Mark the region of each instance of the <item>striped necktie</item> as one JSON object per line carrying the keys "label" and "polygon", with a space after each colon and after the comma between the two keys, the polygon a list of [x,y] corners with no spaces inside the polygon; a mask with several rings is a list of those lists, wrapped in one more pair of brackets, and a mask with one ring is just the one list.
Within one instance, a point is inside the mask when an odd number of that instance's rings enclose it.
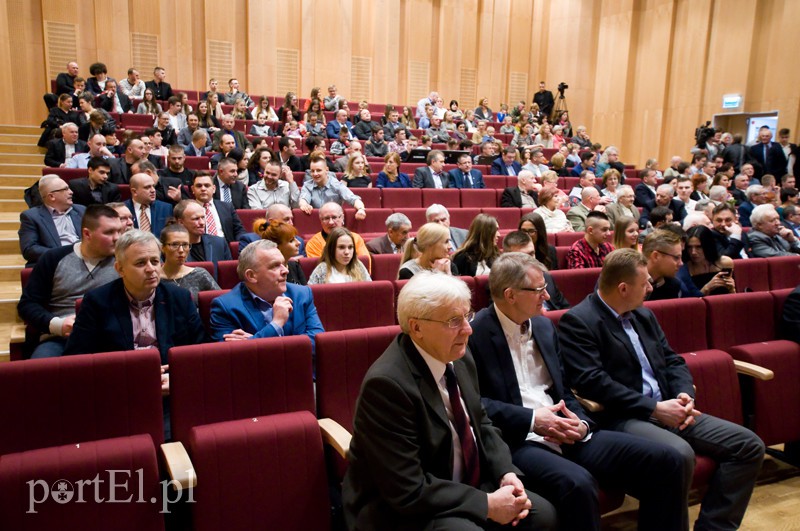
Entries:
{"label": "striped necktie", "polygon": [[216,225],[215,218],[210,208],[210,203],[206,203],[205,206],[206,228],[206,234],[217,236],[218,232]]}
{"label": "striped necktie", "polygon": [[149,232],[151,231],[151,223],[148,216],[147,211],[147,207],[144,205],[140,205],[140,218],[139,223],[140,227],[139,227],[142,231]]}

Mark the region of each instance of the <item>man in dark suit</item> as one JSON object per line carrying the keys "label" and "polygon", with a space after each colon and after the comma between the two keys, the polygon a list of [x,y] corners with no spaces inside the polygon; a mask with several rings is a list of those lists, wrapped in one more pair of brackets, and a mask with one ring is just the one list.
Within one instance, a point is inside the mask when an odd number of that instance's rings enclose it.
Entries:
{"label": "man in dark suit", "polygon": [[134,162],[145,158],[145,146],[141,139],[137,137],[131,137],[126,142],[124,146],[125,152],[120,158],[111,160],[111,174],[109,180],[116,184],[128,184],[132,174],[130,169]]}
{"label": "man in dark suit", "polygon": [[755,162],[754,167],[756,171],[756,178],[760,180],[763,175],[770,174],[779,179],[786,173],[788,161],[780,144],[772,142],[772,133],[768,126],[762,126],[759,131],[759,142],[750,147],[750,153],[751,159]]}
{"label": "man in dark suit", "polygon": [[20,215],[20,226],[18,234],[22,255],[27,261],[26,267],[32,267],[43,254],[50,249],[72,244],[80,240],[81,230],[81,219],[86,207],[79,205],[73,205],[73,192],[64,180],[55,175],[45,175],[39,181],[39,190],[43,204],[39,206],[23,211]]}
{"label": "man in dark suit", "polygon": [[458,161],[458,167],[449,171],[449,187],[459,189],[464,188],[481,189],[486,188],[481,172],[472,168],[472,159],[470,155],[466,153],[459,156]]}
{"label": "man in dark suit", "polygon": [[230,205],[235,209],[250,209],[246,186],[237,180],[239,171],[235,159],[231,158],[223,158],[219,163],[216,178],[214,181],[215,185],[214,198]]}
{"label": "man in dark suit", "polygon": [[557,334],[552,322],[542,315],[543,305],[549,297],[543,266],[527,253],[511,252],[502,254],[493,264],[489,279],[493,304],[479,312],[472,324],[473,333],[468,342],[477,368],[483,404],[491,420],[501,431],[512,452],[512,462],[524,472],[523,481],[527,488],[542,495],[557,508],[562,529],[600,530],[600,508],[596,481],[606,487],[625,489],[640,499],[639,528],[671,530],[687,527],[681,516],[687,493],[682,492],[681,455],[670,447],[627,434],[610,431],[597,431],[594,423],[565,384]]}
{"label": "man in dark suit", "polygon": [[206,155],[209,145],[209,138],[205,130],[198,130],[193,133],[191,143],[185,147],[184,153],[185,151],[186,156],[197,157]]}
{"label": "man in dark suit", "polygon": [[444,170],[444,162],[445,158],[443,152],[439,150],[432,150],[428,153],[426,161],[427,166],[416,169],[412,182],[412,187],[417,188],[434,188],[441,189],[449,187],[449,175]]}
{"label": "man in dark suit", "polygon": [[315,335],[324,331],[313,302],[313,295],[309,287],[286,283],[288,271],[282,254],[275,243],[269,240],[259,240],[248,245],[241,253],[237,270],[241,281],[228,293],[213,300],[211,310],[211,335],[213,341],[229,341],[292,335],[308,335],[313,345]]}
{"label": "man in dark suit", "polygon": [[115,268],[121,278],[88,292],[85,296],[66,346],[65,355],[109,352],[148,348],[157,348],[161,355],[162,364],[167,364],[167,352],[172,346],[192,345],[207,342],[207,336],[199,315],[188,291],[173,284],[160,282],[161,254],[159,242],[152,234],[137,230],[132,230],[122,235],[117,243]]}
{"label": "man in dark suit", "polygon": [[352,131],[353,127],[351,123],[347,118],[348,114],[346,110],[340,108],[335,115],[335,119],[327,123],[326,130],[326,137],[332,139],[338,139],[341,128],[345,127],[349,133],[349,138],[353,139],[353,135]]}
{"label": "man in dark suit", "polygon": [[78,138],[78,126],[72,122],[64,124],[61,128],[62,137],[49,140],[47,144],[47,151],[45,155],[44,162],[45,166],[52,167],[65,167],[67,160],[67,150],[69,146],[71,152],[70,157],[75,154],[87,152],[88,147],[86,142]]}
{"label": "man in dark suit", "polygon": [[712,222],[713,228],[712,233],[719,256],[727,256],[733,259],[745,258],[749,258],[749,243],[747,239],[747,233],[743,232],[741,226],[736,223],[736,209],[727,203],[722,203],[714,208],[712,212]]}
{"label": "man in dark suit", "polygon": [[104,92],[98,96],[98,106],[108,112],[128,113],[133,111],[133,106],[131,100],[123,93],[118,91],[116,81],[110,80],[106,83]]}
{"label": "man in dark suit", "polygon": [[635,188],[635,195],[634,206],[645,208],[649,205],[651,209],[655,207],[656,191],[656,179],[657,179],[655,171],[651,169],[642,169],[639,174],[641,181]]}
{"label": "man in dark suit", "polygon": [[501,156],[494,160],[491,166],[491,175],[498,175],[517,176],[521,170],[521,166],[520,163],[516,161],[517,151],[513,146],[508,146],[502,150]]}
{"label": "man in dark suit", "polygon": [[235,120],[232,115],[226,113],[220,121],[221,123],[221,128],[215,132],[212,138],[212,151],[220,151],[220,143],[224,135],[229,135],[233,137],[234,141],[234,147],[238,147],[243,150],[252,146],[245,136],[243,132],[234,129],[235,125]]}
{"label": "man in dark suit", "polygon": [[366,246],[370,253],[375,254],[395,254],[403,252],[403,247],[408,238],[412,226],[411,222],[407,216],[398,212],[388,216],[385,223],[387,228],[387,234],[373,239],[367,242]]}
{"label": "man in dark suit", "polygon": [[166,72],[164,67],[156,66],[153,73],[154,79],[145,83],[146,89],[152,90],[156,100],[161,101],[167,101],[173,94],[170,84],[165,82]]}
{"label": "man in dark suit", "polygon": [[641,227],[645,227],[652,209],[658,206],[669,208],[673,214],[673,221],[681,223],[686,216],[687,212],[684,203],[674,197],[674,188],[669,184],[663,184],[658,186],[654,203],[645,206],[641,214],[639,222]]}
{"label": "man in dark suit", "polygon": [[163,168],[158,171],[159,176],[177,180],[182,185],[191,185],[193,175],[194,171],[185,167],[186,155],[184,149],[178,144],[170,146],[167,157],[167,167]]}
{"label": "man in dark suit", "polygon": [[73,202],[84,206],[88,206],[92,204],[104,204],[121,201],[121,197],[118,185],[108,182],[108,178],[110,173],[110,165],[108,161],[101,157],[92,157],[88,163],[88,177],[84,178],[74,179],[69,182],[69,186],[73,192]]}
{"label": "man in dark suit", "polygon": [[764,444],[756,435],[743,427],[695,410],[693,380],[684,360],[671,349],[653,313],[641,305],[652,289],[646,259],[633,249],[619,249],[607,255],[598,283],[599,289],[562,316],[559,327],[563,358],[569,383],[584,398],[599,402],[605,408],[593,417],[601,428],[629,433],[671,446],[680,452],[684,461],[684,492],[688,492],[693,473],[696,449],[716,461],[718,465],[703,501],[695,529],[737,529],[741,522],[764,456]]}
{"label": "man in dark suit", "polygon": [[190,190],[194,198],[199,202],[206,212],[207,223],[206,232],[213,235],[222,236],[229,242],[236,242],[246,232],[237,213],[232,204],[214,198],[216,187],[211,176],[204,172],[199,172],[195,176]]}
{"label": "man in dark suit", "polygon": [[[398,299],[399,322],[403,331],[366,373],[357,402],[343,492],[345,520],[350,529],[495,529],[511,523],[522,529],[556,529],[554,508],[546,500],[525,490],[514,466],[508,449],[481,406],[474,365],[456,361],[465,356],[470,329],[470,290],[458,278],[422,272],[415,275],[404,287]],[[505,510],[498,511],[500,499]]]}
{"label": "man in dark suit", "polygon": [[230,247],[224,237],[206,234],[206,216],[203,207],[195,200],[188,199],[179,202],[175,207],[173,213],[177,221],[186,228],[189,234],[190,250],[186,262],[200,262],[209,261],[215,264],[221,260],[233,260]]}
{"label": "man in dark suit", "polygon": [[75,61],[67,63],[67,72],[58,73],[56,80],[56,95],[67,94],[72,94],[74,91],[74,81],[79,72],[79,65]]}
{"label": "man in dark suit", "polygon": [[[528,255],[534,258],[536,257],[535,247],[531,235],[523,231],[519,230],[508,233],[503,240],[503,252],[520,252]],[[570,306],[569,302],[559,289],[555,281],[549,271],[543,269],[542,274],[545,281],[548,296],[543,302],[543,310],[557,310],[568,309]],[[547,246],[553,250],[551,260],[556,260],[555,251],[553,247]]]}
{"label": "man in dark suit", "polygon": [[279,139],[278,144],[278,157],[281,163],[289,167],[294,172],[304,171],[303,166],[300,160],[296,155],[297,146],[295,140],[289,137],[284,136]]}
{"label": "man in dark suit", "polygon": [[520,208],[525,207],[536,208],[538,200],[538,193],[535,189],[536,182],[532,173],[528,170],[521,170],[518,175],[518,185],[514,187],[509,187],[505,188],[501,197],[500,207],[515,207]]}
{"label": "man in dark suit", "polygon": [[169,204],[156,199],[155,184],[153,178],[146,174],[141,173],[131,176],[130,183],[131,198],[124,202],[133,215],[134,227],[140,229],[151,232],[155,235],[159,236],[166,223],[167,218],[172,216],[173,207]]}

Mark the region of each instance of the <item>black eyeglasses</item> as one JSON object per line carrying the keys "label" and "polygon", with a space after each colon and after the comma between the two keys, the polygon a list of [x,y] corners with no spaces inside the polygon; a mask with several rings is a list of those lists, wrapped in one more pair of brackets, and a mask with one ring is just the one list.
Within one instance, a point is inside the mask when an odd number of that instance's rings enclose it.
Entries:
{"label": "black eyeglasses", "polygon": [[674,259],[676,261],[682,261],[682,259],[681,255],[676,255],[662,251],[658,250],[659,253],[670,257]]}
{"label": "black eyeglasses", "polygon": [[539,231],[535,228],[523,228],[522,231],[527,233],[530,234],[534,234],[538,232]]}

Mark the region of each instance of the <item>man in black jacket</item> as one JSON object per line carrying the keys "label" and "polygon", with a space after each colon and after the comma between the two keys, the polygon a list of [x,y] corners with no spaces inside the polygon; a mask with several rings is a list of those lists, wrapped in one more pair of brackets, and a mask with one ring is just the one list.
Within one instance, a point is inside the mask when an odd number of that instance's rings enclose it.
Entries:
{"label": "man in black jacket", "polygon": [[[503,241],[503,252],[519,252],[524,253],[535,258],[535,247],[530,235],[523,231],[513,231],[506,235]],[[549,272],[545,270],[542,273],[544,277],[549,298],[542,303],[545,310],[558,310],[567,309],[571,306],[568,301],[559,289]],[[554,255],[551,259],[555,259]]]}
{"label": "man in black jacket", "polygon": [[68,183],[73,192],[73,203],[80,204],[86,206],[94,204],[104,204],[121,201],[121,195],[117,185],[108,181],[110,173],[110,163],[104,157],[92,157],[88,162],[87,168],[89,177],[70,180]]}

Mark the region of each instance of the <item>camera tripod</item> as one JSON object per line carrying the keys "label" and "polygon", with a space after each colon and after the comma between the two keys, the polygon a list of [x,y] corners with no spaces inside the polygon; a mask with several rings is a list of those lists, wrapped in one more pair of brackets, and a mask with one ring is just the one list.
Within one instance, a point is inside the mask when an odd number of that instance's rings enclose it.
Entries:
{"label": "camera tripod", "polygon": [[566,99],[562,92],[557,98],[550,119],[550,123],[554,124],[558,116],[564,111],[568,111]]}

